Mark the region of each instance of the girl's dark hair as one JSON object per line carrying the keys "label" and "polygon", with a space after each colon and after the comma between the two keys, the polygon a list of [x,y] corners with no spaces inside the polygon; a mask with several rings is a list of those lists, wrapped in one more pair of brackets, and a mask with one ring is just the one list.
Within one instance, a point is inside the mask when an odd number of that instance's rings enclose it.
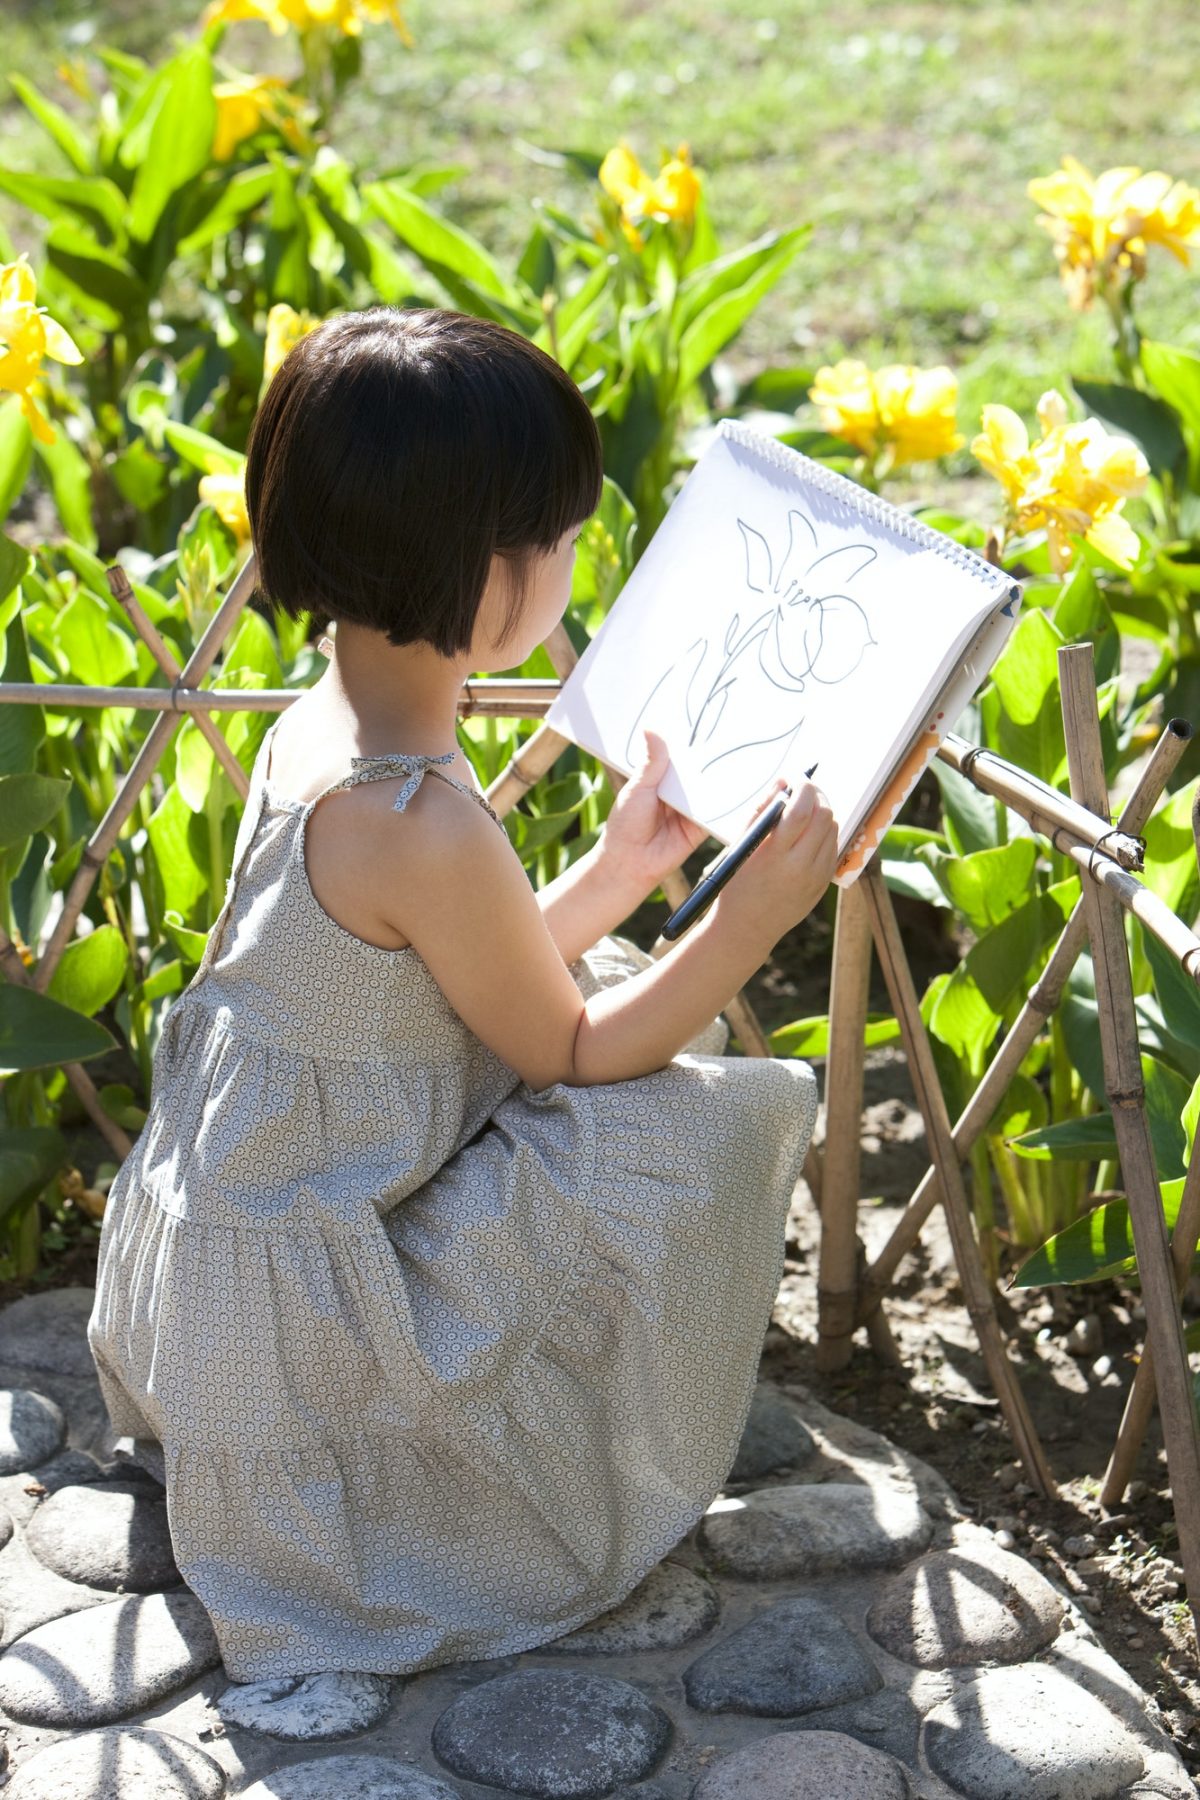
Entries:
{"label": "girl's dark hair", "polygon": [[533,560],[594,513],[603,479],[600,440],[589,407],[570,377],[551,357],[506,327],[455,312],[378,306],[328,319],[299,339],[271,379],[249,435],[245,487],[261,594],[293,619],[307,612],[378,629],[394,645],[426,641],[447,657],[468,648],[494,553],[511,563],[504,639],[514,630],[526,598]]}

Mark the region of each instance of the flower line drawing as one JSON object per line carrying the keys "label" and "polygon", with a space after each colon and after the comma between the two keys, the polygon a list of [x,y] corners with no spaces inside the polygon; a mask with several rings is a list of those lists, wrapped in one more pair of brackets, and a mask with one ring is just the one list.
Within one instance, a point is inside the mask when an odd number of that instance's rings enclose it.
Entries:
{"label": "flower line drawing", "polygon": [[857,543],[822,552],[818,530],[806,512],[791,508],[788,514],[788,539],[777,563],[765,534],[739,517],[736,521],[744,549],[746,589],[771,599],[744,627],[740,610],[732,613],[713,667],[711,638],[701,634],[655,679],[631,726],[625,751],[631,767],[636,760],[642,718],[653,708],[654,727],[672,745],[713,752],[700,764],[714,801],[708,817],[722,817],[749,802],[782,766],[806,716],[796,703],[811,681],[827,687],[846,682],[875,642],[864,606],[844,592],[878,556],[873,546]]}

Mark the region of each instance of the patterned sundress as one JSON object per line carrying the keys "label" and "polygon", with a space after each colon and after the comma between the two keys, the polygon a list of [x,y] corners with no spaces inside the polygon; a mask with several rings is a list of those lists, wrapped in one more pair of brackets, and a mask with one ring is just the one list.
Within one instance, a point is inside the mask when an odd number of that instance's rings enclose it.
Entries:
{"label": "patterned sundress", "polygon": [[[401,811],[427,773],[453,782],[503,825],[483,796],[438,766],[453,756],[354,757],[352,773],[304,803],[280,794],[269,780],[270,729],[257,756],[224,902],[195,976],[163,1021],[147,1121],[108,1194],[89,1339],[114,1432],[160,1457],[179,1571],[211,1616],[229,1676],[239,1682],[329,1670],[399,1673],[536,1647],[614,1607],[693,1526],[727,1478],[749,1410],[762,1343],[783,1269],[785,1219],[816,1117],[816,1079],[804,1062],[710,1054],[728,1042],[719,1020],[660,1071],[608,1084],[530,1089],[457,1016],[414,947],[388,950],[359,939],[322,909],[306,876],[305,832],[315,806],[343,786],[405,776],[394,805]],[[584,995],[639,973],[651,959],[611,936],[571,967]]]}

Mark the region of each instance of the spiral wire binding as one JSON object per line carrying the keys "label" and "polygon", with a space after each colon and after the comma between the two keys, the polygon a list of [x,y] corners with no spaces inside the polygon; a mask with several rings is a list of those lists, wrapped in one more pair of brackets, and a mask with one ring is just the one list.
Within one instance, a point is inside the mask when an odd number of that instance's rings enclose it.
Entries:
{"label": "spiral wire binding", "polygon": [[1009,575],[968,549],[877,495],[870,493],[849,479],[800,453],[733,420],[722,420],[716,434],[735,443],[828,496],[851,518],[864,518],[950,562],[991,587],[1006,590],[1011,601],[1020,597],[1020,588]]}

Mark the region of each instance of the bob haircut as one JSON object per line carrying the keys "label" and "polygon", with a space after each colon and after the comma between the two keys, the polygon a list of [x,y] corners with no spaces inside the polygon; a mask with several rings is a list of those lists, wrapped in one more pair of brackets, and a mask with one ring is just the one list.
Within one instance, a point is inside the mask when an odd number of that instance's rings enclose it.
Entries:
{"label": "bob haircut", "polygon": [[426,641],[447,658],[468,649],[494,554],[510,563],[503,637],[507,642],[523,610],[534,560],[595,512],[602,488],[600,437],[586,401],[559,364],[520,335],[500,325],[448,310],[404,309],[382,305],[328,319],[295,342],[267,388],[249,434],[245,484],[260,594],[291,618],[314,614],[378,630],[395,646]]}

